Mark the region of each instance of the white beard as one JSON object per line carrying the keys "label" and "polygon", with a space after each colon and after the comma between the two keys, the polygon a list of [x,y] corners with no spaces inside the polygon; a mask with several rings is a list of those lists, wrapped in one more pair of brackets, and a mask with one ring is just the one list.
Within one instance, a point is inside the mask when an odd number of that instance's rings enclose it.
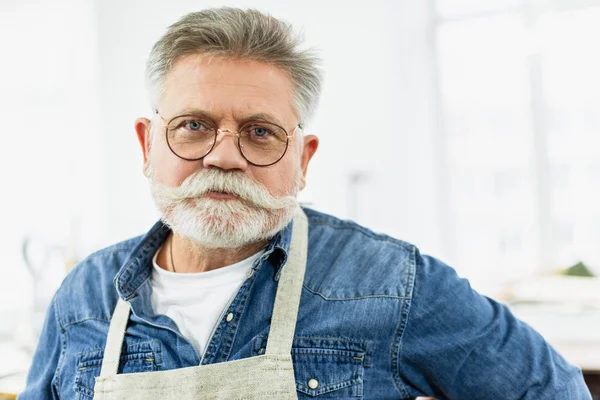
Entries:
{"label": "white beard", "polygon": [[[299,186],[299,175],[289,196],[273,197],[265,187],[238,172],[227,172],[217,169],[201,170],[190,176],[179,187],[171,187],[156,182],[153,176],[153,170],[149,168],[148,173],[153,199],[162,215],[162,219],[173,231],[186,237],[197,243],[210,248],[238,248],[271,238],[289,224],[298,205],[296,198]],[[210,191],[215,191],[235,194],[239,199],[216,200],[202,195]]]}

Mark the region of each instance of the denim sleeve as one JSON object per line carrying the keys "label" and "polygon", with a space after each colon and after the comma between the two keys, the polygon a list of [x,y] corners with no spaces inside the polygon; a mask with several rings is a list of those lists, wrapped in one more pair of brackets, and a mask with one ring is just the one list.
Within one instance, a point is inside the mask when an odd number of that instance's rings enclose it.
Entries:
{"label": "denim sleeve", "polygon": [[535,331],[525,323],[515,318],[506,306],[500,304],[475,292],[466,280],[459,278],[453,269],[433,258],[417,254],[414,289],[407,321],[399,345],[399,353],[396,361],[401,381],[410,396],[432,396],[438,399],[514,399],[537,400],[551,399],[588,400],[592,397],[584,382],[580,369],[568,363]]}
{"label": "denim sleeve", "polygon": [[59,398],[55,385],[54,379],[59,367],[63,346],[62,333],[58,321],[56,307],[56,295],[50,306],[46,315],[44,324],[27,378],[25,390],[18,396],[18,400],[26,400],[30,399],[35,400],[57,399]]}

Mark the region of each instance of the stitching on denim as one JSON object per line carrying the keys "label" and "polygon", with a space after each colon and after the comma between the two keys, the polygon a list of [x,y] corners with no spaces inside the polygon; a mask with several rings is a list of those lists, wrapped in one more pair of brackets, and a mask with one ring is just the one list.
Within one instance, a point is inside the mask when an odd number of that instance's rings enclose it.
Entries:
{"label": "stitching on denim", "polygon": [[405,296],[381,295],[371,295],[354,297],[344,298],[332,298],[328,297],[321,293],[313,290],[307,287],[306,284],[303,284],[304,289],[315,295],[322,297],[325,301],[339,301],[358,300],[369,299],[386,298],[390,299],[409,300],[411,299],[411,297]]}
{"label": "stitching on denim", "polygon": [[[151,345],[155,343],[159,344],[159,346],[157,350],[156,351],[150,346],[152,350],[150,351],[156,354],[157,352],[161,352],[162,348],[161,349],[160,344],[160,340],[156,339],[150,339],[150,340],[139,342],[130,343],[128,346],[127,344],[126,351],[129,347],[134,346],[143,345],[147,344]],[[93,348],[95,349],[90,349],[86,351],[82,352],[75,353],[75,357],[80,357],[86,355],[96,352],[104,352],[105,348]],[[149,352],[135,352],[133,353],[129,353],[127,354],[147,353]]]}
{"label": "stitching on denim", "polygon": [[[113,281],[117,287],[121,287],[128,292],[126,298],[130,298],[134,296],[139,288],[145,281],[151,277],[150,271],[146,271],[142,276],[135,276],[132,285],[137,286],[134,292],[133,287],[125,282],[130,279],[133,274],[129,271],[132,264],[139,262],[139,254],[134,258],[128,257],[122,265]],[[156,238],[153,236],[159,236],[164,239],[170,229],[163,224],[157,227],[158,221],[147,234],[141,235],[124,243],[134,243],[133,247],[128,248],[129,253],[137,249],[144,254],[146,254],[150,248],[155,247]],[[146,277],[142,279],[143,275],[147,275]]]}
{"label": "stitching on denim", "polygon": [[368,341],[359,341],[334,337],[334,338],[328,337],[330,338],[316,337],[294,337],[294,340],[298,339],[299,340],[321,340],[325,341],[342,342],[350,343],[364,346],[364,351],[366,351],[366,349],[370,342]]}
{"label": "stitching on denim", "polygon": [[[292,352],[292,355],[300,356],[301,355],[311,355],[325,357],[329,356],[339,358],[348,358],[353,360],[357,362],[351,364],[360,364],[364,361],[364,357],[362,358],[358,358],[354,356],[347,355],[341,354],[325,353],[321,353],[313,351],[308,351],[304,352],[296,351],[296,353]],[[338,350],[336,351],[345,351],[343,350]],[[335,351],[337,350],[333,349]],[[306,349],[309,350],[311,349]],[[358,353],[360,352],[355,352]]]}
{"label": "stitching on denim", "polygon": [[127,297],[129,298],[133,297],[140,289],[145,282],[149,279],[151,278],[151,270],[145,268],[141,274],[136,276],[131,283],[126,285],[130,288],[130,289],[134,287],[137,288]]}
{"label": "stitching on denim", "polygon": [[[93,397],[95,391],[81,384],[83,374],[88,374],[88,371],[92,369],[97,369],[101,368],[103,357],[99,357],[91,361],[96,361],[98,365],[91,365],[82,368],[78,366],[74,379],[75,381],[74,386],[74,390],[79,393],[83,393],[86,397]],[[135,361],[141,361],[150,362],[150,365],[144,365],[138,372],[150,372],[154,371],[155,359],[152,355],[150,358],[141,358],[129,359],[125,356],[139,354],[147,354],[145,353],[133,353],[126,355],[121,355],[119,364],[124,361],[123,367],[124,369],[127,363]],[[81,356],[86,354],[86,352],[79,352],[76,357],[81,358]],[[90,351],[91,353],[95,351]],[[78,360],[80,365],[80,360]]]}
{"label": "stitching on denim", "polygon": [[[53,299],[51,304],[54,306],[55,319],[58,326],[60,327],[61,331],[65,329],[65,325],[63,325],[62,320],[62,316],[61,318],[62,313],[60,312],[59,297],[58,290]],[[62,288],[62,283],[61,286]]]}
{"label": "stitching on denim", "polygon": [[125,298],[125,300],[129,300],[133,298],[137,295],[138,292],[147,281],[151,279],[151,274],[149,274],[137,287],[130,295]]}
{"label": "stitching on denim", "polygon": [[414,284],[416,273],[416,256],[417,248],[413,245],[409,256],[409,264],[408,262],[409,267],[407,277],[405,289],[405,293],[409,293],[411,299],[413,296]]}
{"label": "stitching on denim", "polygon": [[[130,284],[128,284],[123,281],[131,279],[131,274],[128,270],[126,274],[123,274],[119,280],[119,283],[126,285],[126,289],[131,292],[127,297],[127,299],[133,298],[142,286],[147,280],[151,279],[151,269],[144,269],[142,273],[135,276]],[[139,250],[145,254],[147,250],[150,250],[150,244],[145,241]],[[128,268],[133,263],[139,263],[139,254],[135,260],[131,260],[131,262],[127,264]],[[137,289],[132,290],[134,286]]]}
{"label": "stitching on denim", "polygon": [[[412,301],[408,299],[402,306],[400,314],[400,318],[392,346],[392,350],[390,360],[393,380],[398,390],[406,398],[410,397],[409,396],[408,390],[402,381],[400,375],[400,355],[401,353],[403,336],[408,322],[408,318],[412,303]],[[416,270],[417,266],[416,259],[416,248],[414,245],[410,255],[410,266],[407,285],[411,284],[411,295],[414,288],[414,283],[416,279]]]}
{"label": "stitching on denim", "polygon": [[70,326],[84,322],[91,320],[95,320],[103,322],[110,323],[110,320],[104,319],[106,318],[94,317],[87,317],[82,319],[70,322],[66,324],[65,324],[63,328],[66,328]]}
{"label": "stitching on denim", "polygon": [[[74,390],[78,393],[80,393],[87,397],[85,398],[92,397],[93,399],[94,393],[95,392],[86,387],[80,384],[76,383],[74,386]],[[101,392],[104,393],[104,391]]]}
{"label": "stitching on denim", "polygon": [[[326,347],[327,350],[338,350],[362,353],[363,355],[363,359],[362,364],[364,368],[368,368],[372,366],[373,350],[373,345],[372,341],[360,341],[336,337],[307,337],[303,336],[297,337],[293,337],[293,345],[297,344],[300,346],[298,342],[307,341],[319,341],[335,343],[345,343],[359,347],[360,350],[357,350],[345,348],[340,349],[336,347]],[[252,354],[259,354],[260,349],[265,347],[267,339],[265,336],[257,336],[252,341]],[[309,349],[310,347],[293,347],[293,349]]]}
{"label": "stitching on denim", "polygon": [[[368,352],[368,348],[372,342],[368,341],[359,341],[334,337],[304,337],[306,336],[296,337],[296,335],[293,339],[294,341],[307,340],[315,340],[335,342],[342,342],[359,345],[362,347],[364,352]],[[260,336],[253,340],[266,341],[268,337]]]}
{"label": "stitching on denim", "polygon": [[[156,365],[154,356],[152,352],[149,353],[153,355],[137,358],[126,358],[123,356],[120,357],[120,362],[125,361],[125,363],[137,361],[143,361],[150,362],[154,365]],[[90,369],[96,369],[101,367],[102,362],[102,358],[97,358],[99,359],[89,360],[90,365],[86,365],[84,366],[78,367],[78,371],[86,371]],[[148,353],[132,353],[128,355],[135,355],[137,354],[144,355]],[[150,369],[148,366],[146,369]]]}
{"label": "stitching on denim", "polygon": [[57,393],[60,393],[60,371],[64,360],[64,356],[66,353],[66,349],[67,345],[66,340],[66,333],[64,329],[60,323],[60,314],[58,308],[58,302],[56,297],[52,300],[54,307],[54,316],[56,324],[58,325],[60,329],[61,347],[61,351],[54,376],[52,380],[52,385],[54,386]]}

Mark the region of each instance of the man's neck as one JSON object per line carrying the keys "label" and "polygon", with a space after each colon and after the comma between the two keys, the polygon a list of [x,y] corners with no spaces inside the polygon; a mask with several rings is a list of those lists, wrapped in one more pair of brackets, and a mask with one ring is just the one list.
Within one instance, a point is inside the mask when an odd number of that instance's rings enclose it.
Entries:
{"label": "man's neck", "polygon": [[[157,257],[157,264],[163,269],[180,273],[193,273],[204,272],[213,270],[234,264],[245,259],[258,252],[267,245],[267,241],[263,241],[251,244],[235,249],[207,248],[184,237],[176,233],[171,233]],[[171,250],[172,252],[172,262],[171,259]]]}

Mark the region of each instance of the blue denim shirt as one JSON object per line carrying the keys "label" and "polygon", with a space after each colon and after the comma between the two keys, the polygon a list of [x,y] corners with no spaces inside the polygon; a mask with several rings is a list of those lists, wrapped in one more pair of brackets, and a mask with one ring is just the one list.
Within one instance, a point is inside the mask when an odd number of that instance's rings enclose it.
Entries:
{"label": "blue denim shirt", "polygon": [[[418,396],[431,396],[441,399],[591,399],[579,369],[569,364],[532,329],[514,317],[506,307],[477,293],[449,267],[434,258],[421,255],[413,245],[370,231],[354,223],[306,209],[309,222],[309,243],[307,267],[292,351],[298,398],[409,399]],[[290,225],[271,240],[264,255],[254,264],[249,275],[218,322],[202,359],[170,318],[155,314],[151,306],[151,259],[168,235],[170,230],[159,221],[146,235],[120,243],[89,256],[68,275],[52,301],[28,377],[26,389],[18,399],[89,399],[93,398],[94,380],[99,374],[110,319],[119,295],[131,303],[132,310],[119,367],[119,373],[158,371],[221,362],[255,356],[264,353],[279,272],[286,259],[291,233]],[[308,381],[314,378],[319,382],[317,389],[309,388]],[[223,318],[231,312],[233,319]]]}

